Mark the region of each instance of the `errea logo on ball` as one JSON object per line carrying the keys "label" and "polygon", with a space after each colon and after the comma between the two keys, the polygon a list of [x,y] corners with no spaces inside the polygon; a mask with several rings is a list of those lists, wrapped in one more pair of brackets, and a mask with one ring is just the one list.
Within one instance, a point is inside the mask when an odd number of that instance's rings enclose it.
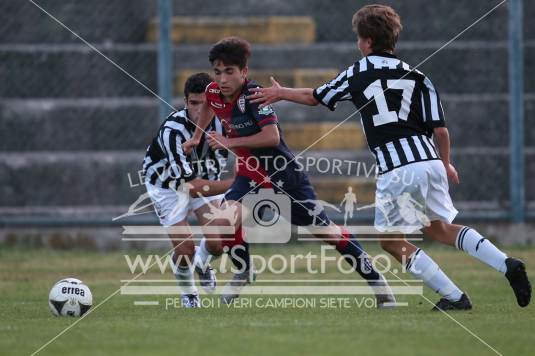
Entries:
{"label": "errea logo on ball", "polygon": [[85,296],[85,293],[83,289],[79,288],[67,287],[63,287],[62,289],[62,293],[65,294],[73,294],[83,296]]}

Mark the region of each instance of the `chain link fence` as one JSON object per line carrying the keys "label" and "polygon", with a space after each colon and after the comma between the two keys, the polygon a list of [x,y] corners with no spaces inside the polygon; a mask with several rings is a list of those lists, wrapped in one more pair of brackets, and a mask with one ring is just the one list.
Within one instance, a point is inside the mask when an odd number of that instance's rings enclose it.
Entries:
{"label": "chain link fence", "polygon": [[[0,3],[0,127],[0,208],[6,224],[22,217],[31,222],[43,216],[51,221],[63,217],[68,221],[111,221],[112,217],[121,214],[143,191],[138,175],[146,148],[159,126],[158,101],[141,83],[157,91],[157,1],[134,0],[90,1],[36,0],[35,4],[28,1],[5,0]],[[253,43],[253,56],[250,65],[253,79],[265,84],[269,75],[275,75],[283,84],[311,86],[321,84],[359,58],[351,25],[351,16],[365,1],[273,0],[262,1],[240,0],[223,5],[219,2],[202,0],[193,2],[173,1],[172,44],[173,70],[169,75],[173,88],[173,105],[181,105],[181,86],[189,73],[210,68],[206,53],[219,34],[244,34]],[[488,217],[504,216],[510,208],[507,19],[507,7],[505,3],[472,27],[459,38],[424,62],[419,69],[428,75],[440,92],[452,138],[453,160],[460,172],[462,185],[452,187],[453,198],[463,214],[480,213]],[[384,1],[400,13],[404,26],[398,48],[399,56],[414,67],[499,3],[480,0],[457,2],[453,7],[449,1]],[[342,105],[334,114],[323,108],[303,108],[296,105],[281,104],[276,107],[290,146],[299,152],[355,110],[351,105]],[[304,156],[372,163],[360,133],[358,115],[354,115],[341,129],[332,132],[331,142],[317,143]],[[525,75],[526,206],[535,211],[535,156],[535,76]],[[310,173],[320,196],[337,203],[346,186],[352,185],[369,199],[373,199],[373,178],[352,174],[351,179],[313,169]],[[535,65],[534,22],[525,20],[525,73],[532,73]],[[525,1],[524,18],[535,13],[535,4]],[[90,48],[57,21],[96,47],[102,55]],[[107,60],[104,55],[129,73],[131,78]]]}

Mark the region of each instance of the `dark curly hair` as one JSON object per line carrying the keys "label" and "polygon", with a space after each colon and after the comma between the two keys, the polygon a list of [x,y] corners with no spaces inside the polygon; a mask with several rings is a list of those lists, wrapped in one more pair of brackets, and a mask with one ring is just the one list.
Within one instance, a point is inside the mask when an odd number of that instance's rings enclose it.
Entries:
{"label": "dark curly hair", "polygon": [[191,75],[186,81],[184,87],[184,93],[185,97],[188,97],[190,93],[201,94],[199,93],[204,93],[206,88],[213,80],[207,73],[201,72]]}
{"label": "dark curly hair", "polygon": [[215,61],[221,61],[225,65],[237,65],[241,69],[247,66],[248,59],[251,55],[251,46],[246,40],[236,37],[229,37],[221,40],[212,47],[209,53],[209,62],[213,65]]}

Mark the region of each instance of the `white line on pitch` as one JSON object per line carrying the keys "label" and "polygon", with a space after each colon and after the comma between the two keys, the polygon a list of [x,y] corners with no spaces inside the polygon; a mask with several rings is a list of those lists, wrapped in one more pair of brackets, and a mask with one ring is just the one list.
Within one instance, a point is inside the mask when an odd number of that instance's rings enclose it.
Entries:
{"label": "white line on pitch", "polygon": [[387,302],[382,304],[383,307],[395,307],[408,306],[408,302]]}
{"label": "white line on pitch", "polygon": [[159,305],[159,301],[134,301],[134,305],[139,306],[155,306]]}

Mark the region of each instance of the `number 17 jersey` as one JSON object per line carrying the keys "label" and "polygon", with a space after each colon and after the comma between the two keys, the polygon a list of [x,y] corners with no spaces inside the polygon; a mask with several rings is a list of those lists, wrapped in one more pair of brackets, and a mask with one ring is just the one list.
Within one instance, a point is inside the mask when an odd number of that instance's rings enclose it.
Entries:
{"label": "number 17 jersey", "polygon": [[360,114],[363,127],[369,148],[375,157],[378,173],[382,174],[402,166],[415,162],[440,159],[432,140],[433,128],[445,126],[444,114],[439,95],[430,80],[421,72],[412,68],[392,54],[380,52],[372,54],[353,64],[331,81],[315,89],[313,93],[315,98],[330,109],[334,110],[338,101],[349,100],[353,102]]}

